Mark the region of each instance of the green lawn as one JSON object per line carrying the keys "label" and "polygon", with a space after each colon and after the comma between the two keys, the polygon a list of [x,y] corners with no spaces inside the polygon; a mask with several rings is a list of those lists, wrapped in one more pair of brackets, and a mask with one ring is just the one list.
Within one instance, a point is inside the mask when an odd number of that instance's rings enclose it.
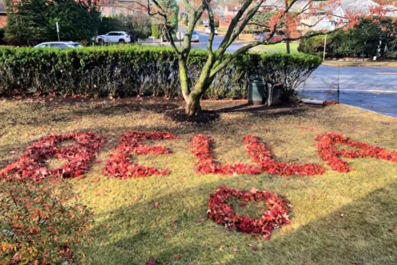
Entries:
{"label": "green lawn", "polygon": [[[397,164],[371,159],[345,159],[353,169],[350,173],[344,174],[331,171],[317,155],[315,136],[325,132],[335,132],[346,135],[355,140],[397,151],[397,120],[344,106],[332,106],[322,109],[300,109],[293,114],[244,113],[240,112],[221,114],[220,119],[208,125],[196,125],[173,122],[162,113],[143,109],[125,101],[85,102],[62,104],[53,99],[52,104],[2,101],[0,105],[0,169],[17,159],[16,155],[41,137],[56,133],[91,131],[106,138],[106,143],[97,159],[99,163],[94,163],[85,178],[71,181],[85,203],[93,209],[95,216],[95,224],[92,230],[94,239],[87,253],[88,264],[99,265],[119,265],[146,264],[149,259],[155,259],[157,264],[248,264],[252,265],[275,264],[328,264],[397,264],[397,178]],[[269,241],[233,231],[229,232],[206,217],[208,196],[221,185],[242,190],[268,190],[286,198],[294,206],[290,216],[291,224],[273,232]],[[240,163],[253,164],[245,152],[242,138],[249,134],[255,135],[272,148],[272,155],[277,160],[295,164],[314,163],[325,165],[325,175],[308,177],[280,177],[267,174],[238,176],[200,175],[194,172],[195,159],[190,150],[190,142],[196,134],[206,134],[214,139],[214,156],[217,162],[224,164]],[[121,180],[107,178],[102,172],[106,161],[120,141],[120,134],[133,131],[156,132],[169,132],[178,136],[178,140],[149,142],[148,145],[163,145],[174,153],[169,155],[133,157],[133,161],[142,165],[169,169],[171,173],[167,177]],[[244,209],[240,209],[238,214],[245,214]]]}
{"label": "green lawn", "polygon": [[[286,53],[286,44],[284,43],[277,43],[279,44],[275,44],[263,45],[259,46],[253,49],[254,51],[265,52],[271,52],[282,53]],[[290,43],[290,50],[291,54],[293,54],[298,53],[297,49],[299,45],[299,43]]]}

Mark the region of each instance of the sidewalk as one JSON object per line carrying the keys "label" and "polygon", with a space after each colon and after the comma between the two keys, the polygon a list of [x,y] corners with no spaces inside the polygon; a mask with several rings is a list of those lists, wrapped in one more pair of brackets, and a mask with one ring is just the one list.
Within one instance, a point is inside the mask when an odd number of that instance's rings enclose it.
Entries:
{"label": "sidewalk", "polygon": [[375,67],[384,68],[397,68],[397,61],[325,61],[321,64],[325,66],[338,67],[372,67],[377,68]]}

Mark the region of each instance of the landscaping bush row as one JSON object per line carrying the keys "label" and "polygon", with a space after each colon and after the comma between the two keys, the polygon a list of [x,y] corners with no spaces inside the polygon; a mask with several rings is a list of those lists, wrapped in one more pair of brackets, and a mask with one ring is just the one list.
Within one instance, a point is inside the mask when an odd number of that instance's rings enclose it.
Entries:
{"label": "landscaping bush row", "polygon": [[[147,95],[173,97],[180,96],[180,89],[177,58],[172,49],[132,46],[120,46],[116,47],[102,47],[78,49],[60,51],[49,49],[15,48],[0,48],[0,94],[7,95],[34,93],[82,94],[92,96],[124,96]],[[294,89],[302,82],[320,65],[321,61],[318,57],[303,55],[265,54],[246,54],[239,57],[218,74],[205,97],[210,98],[244,98],[249,80],[258,79],[271,84],[283,83],[286,95],[293,93]],[[206,51],[192,51],[188,61],[190,83],[194,84],[206,59]]]}

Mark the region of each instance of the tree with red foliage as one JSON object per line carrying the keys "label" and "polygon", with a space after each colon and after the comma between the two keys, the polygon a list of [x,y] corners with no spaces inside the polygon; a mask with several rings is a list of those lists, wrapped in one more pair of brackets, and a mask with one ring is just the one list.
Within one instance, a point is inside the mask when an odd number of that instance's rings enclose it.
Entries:
{"label": "tree with red foliage", "polygon": [[[149,15],[159,17],[164,21],[166,34],[171,41],[171,46],[177,55],[179,68],[179,75],[182,93],[186,104],[185,111],[189,117],[197,114],[201,111],[200,99],[212,83],[216,75],[232,61],[237,57],[256,46],[266,44],[270,38],[273,43],[296,41],[302,38],[307,38],[325,33],[324,31],[303,35],[296,34],[302,27],[302,21],[306,21],[305,26],[309,29],[322,21],[333,21],[336,26],[332,31],[352,27],[360,23],[360,18],[364,16],[373,18],[375,14],[380,18],[386,15],[385,5],[382,0],[380,5],[371,8],[369,16],[359,12],[347,12],[343,14],[338,13],[341,7],[341,0],[320,1],[310,0],[303,1],[299,0],[240,0],[235,14],[218,49],[214,51],[212,46],[215,35],[215,8],[219,2],[212,0],[182,0],[189,17],[189,23],[183,40],[182,47],[178,47],[172,38],[173,30],[167,10],[167,1],[147,0],[145,7]],[[207,60],[201,70],[199,78],[195,84],[191,84],[188,76],[187,61],[192,48],[191,43],[192,34],[198,22],[204,15],[208,17],[210,31],[207,47]],[[260,25],[267,34],[263,40],[253,42],[240,48],[232,54],[226,55],[226,50],[237,38],[258,12],[275,12],[268,22]],[[136,2],[143,6],[142,2]],[[276,34],[280,31],[284,34]],[[116,0],[106,0],[111,2]]]}

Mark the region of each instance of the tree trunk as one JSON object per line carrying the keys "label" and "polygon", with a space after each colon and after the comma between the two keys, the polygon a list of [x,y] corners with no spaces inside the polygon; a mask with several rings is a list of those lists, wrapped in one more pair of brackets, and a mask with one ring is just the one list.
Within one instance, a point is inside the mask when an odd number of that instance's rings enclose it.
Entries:
{"label": "tree trunk", "polygon": [[181,55],[178,58],[178,63],[179,67],[178,72],[179,70],[179,76],[182,93],[183,97],[185,100],[186,101],[188,99],[190,91],[189,86],[188,73],[186,61],[186,58]]}
{"label": "tree trunk", "polygon": [[201,112],[200,97],[195,98],[191,96],[190,95],[186,101],[186,104],[185,111],[188,117],[194,116],[200,113]]}
{"label": "tree trunk", "polygon": [[188,117],[194,116],[200,113],[201,111],[200,99],[205,92],[210,86],[214,78],[215,77],[211,77],[202,75],[199,79],[194,88],[189,95],[185,100],[186,102],[185,111]]}
{"label": "tree trunk", "polygon": [[215,77],[216,76],[210,76],[210,72],[213,66],[214,62],[212,54],[204,66],[196,83],[193,88],[185,99],[186,103],[185,111],[188,117],[195,116],[201,112],[200,100],[202,96],[212,83]]}

